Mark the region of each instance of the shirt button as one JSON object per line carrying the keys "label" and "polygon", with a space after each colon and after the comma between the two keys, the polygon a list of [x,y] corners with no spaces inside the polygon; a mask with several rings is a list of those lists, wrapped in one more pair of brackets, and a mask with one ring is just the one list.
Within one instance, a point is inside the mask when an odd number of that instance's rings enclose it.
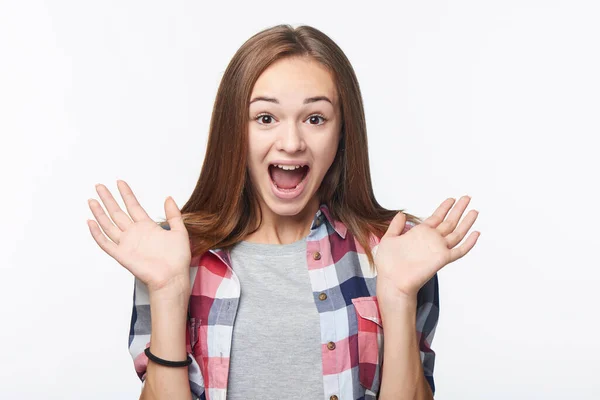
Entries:
{"label": "shirt button", "polygon": [[330,395],[330,400],[338,400],[338,396],[334,395],[332,395],[331,397]]}
{"label": "shirt button", "polygon": [[313,253],[313,259],[316,260],[320,260],[321,258],[321,253],[317,251]]}
{"label": "shirt button", "polygon": [[327,298],[327,297],[326,293],[320,293],[319,295],[319,299],[322,301],[326,300]]}
{"label": "shirt button", "polygon": [[330,342],[327,343],[327,348],[330,350],[334,350],[336,347],[335,343],[330,341]]}

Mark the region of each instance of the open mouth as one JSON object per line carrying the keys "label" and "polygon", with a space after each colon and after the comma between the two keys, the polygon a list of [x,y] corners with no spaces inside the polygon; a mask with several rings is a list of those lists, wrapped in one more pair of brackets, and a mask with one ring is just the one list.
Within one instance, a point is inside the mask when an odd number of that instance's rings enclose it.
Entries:
{"label": "open mouth", "polygon": [[271,180],[278,190],[285,192],[286,191],[294,191],[303,183],[309,171],[308,165],[289,165],[271,164],[268,169]]}

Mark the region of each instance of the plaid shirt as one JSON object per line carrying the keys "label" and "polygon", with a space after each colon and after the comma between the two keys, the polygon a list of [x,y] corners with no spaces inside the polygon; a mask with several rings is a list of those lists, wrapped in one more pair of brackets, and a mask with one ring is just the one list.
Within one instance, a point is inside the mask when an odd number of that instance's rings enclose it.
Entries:
{"label": "plaid shirt", "polygon": [[[376,399],[379,391],[383,356],[383,328],[376,296],[376,272],[371,272],[364,249],[341,222],[332,219],[327,206],[321,205],[313,220],[307,240],[306,258],[315,305],[320,315],[324,400],[336,399],[343,400]],[[221,249],[214,249],[192,259],[190,270],[192,286],[188,314],[186,341],[187,352],[194,362],[188,367],[190,387],[193,399],[226,400],[233,327],[241,291],[240,282],[232,267],[228,252]],[[416,326],[421,359],[426,379],[434,392],[433,373],[435,354],[430,347],[437,323],[439,310],[437,274],[418,293]],[[133,307],[129,339],[129,349],[138,376],[144,383],[148,360],[143,350],[150,345],[150,306],[147,286],[136,278],[133,299]],[[370,243],[374,254],[380,241],[372,234]],[[407,222],[403,234],[415,225]]]}

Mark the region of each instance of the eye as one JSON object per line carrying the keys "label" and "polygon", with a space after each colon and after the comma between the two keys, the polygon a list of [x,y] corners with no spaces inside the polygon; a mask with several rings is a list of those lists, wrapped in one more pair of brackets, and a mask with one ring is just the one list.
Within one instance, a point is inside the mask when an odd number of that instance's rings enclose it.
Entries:
{"label": "eye", "polygon": [[[327,119],[321,114],[313,114],[307,119],[312,122],[310,124],[312,125],[323,125]],[[321,118],[323,121],[323,122],[319,124],[320,123],[313,124],[312,121],[314,121],[318,122],[319,120],[317,119]]]}
{"label": "eye", "polygon": [[267,113],[261,113],[254,118],[259,124],[264,125],[269,125],[273,121],[274,117],[271,115]]}
{"label": "eye", "polygon": [[[254,117],[255,121],[262,125],[270,125],[274,121],[274,117],[268,113],[261,113]],[[312,114],[307,120],[309,124],[319,126],[324,124],[327,119],[321,114]],[[323,121],[319,124],[319,119]]]}

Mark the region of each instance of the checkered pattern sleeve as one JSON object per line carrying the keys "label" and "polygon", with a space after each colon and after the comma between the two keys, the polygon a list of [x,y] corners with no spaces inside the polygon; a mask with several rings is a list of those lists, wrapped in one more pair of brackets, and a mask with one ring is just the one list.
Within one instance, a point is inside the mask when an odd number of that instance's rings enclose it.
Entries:
{"label": "checkered pattern sleeve", "polygon": [[[136,277],[133,295],[133,305],[128,345],[129,351],[133,360],[136,373],[142,382],[142,389],[145,382],[148,359],[144,352],[145,348],[150,346],[151,328],[151,321],[149,295],[147,286]],[[188,354],[193,360],[192,364],[188,366],[188,371],[190,387],[192,394],[192,400],[205,399],[204,390],[204,383],[199,366],[191,351],[191,347],[188,333],[186,336],[186,346]]]}
{"label": "checkered pattern sleeve", "polygon": [[435,352],[431,349],[431,345],[435,332],[439,315],[439,301],[438,278],[437,273],[419,291],[417,297],[417,310],[416,325],[419,342],[419,347],[424,373],[433,393],[435,393],[435,388],[433,374],[435,358]]}

